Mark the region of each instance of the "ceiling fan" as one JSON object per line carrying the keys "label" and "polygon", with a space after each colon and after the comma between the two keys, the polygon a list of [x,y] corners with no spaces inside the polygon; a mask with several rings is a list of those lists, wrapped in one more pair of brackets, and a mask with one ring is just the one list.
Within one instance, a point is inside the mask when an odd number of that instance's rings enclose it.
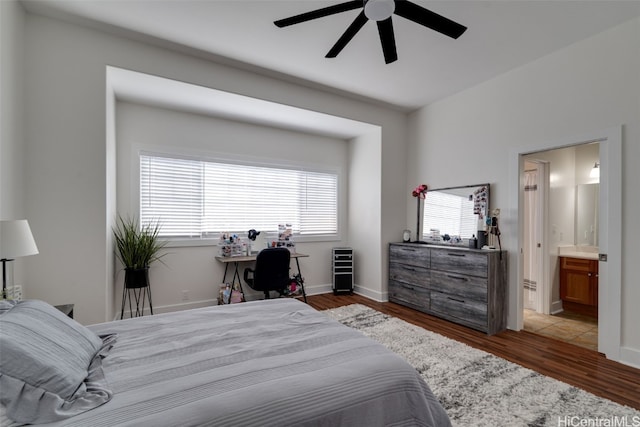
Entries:
{"label": "ceiling fan", "polygon": [[395,14],[455,39],[459,37],[466,31],[467,27],[453,21],[407,0],[353,0],[304,13],[276,21],[273,23],[280,28],[348,11],[362,7],[363,9],[326,55],[327,58],[335,58],[353,38],[368,20],[376,21],[386,64],[394,62],[398,59],[391,16]]}

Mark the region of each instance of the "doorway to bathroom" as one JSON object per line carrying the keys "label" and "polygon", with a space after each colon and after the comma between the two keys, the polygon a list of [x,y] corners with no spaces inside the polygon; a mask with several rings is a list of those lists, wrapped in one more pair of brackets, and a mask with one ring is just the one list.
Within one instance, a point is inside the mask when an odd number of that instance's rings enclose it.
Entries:
{"label": "doorway to bathroom", "polygon": [[598,193],[591,190],[592,198],[585,197],[585,188],[598,186],[599,179],[593,173],[594,166],[599,166],[599,142],[593,142],[524,155],[523,186],[522,190],[524,227],[522,246],[523,264],[522,294],[523,298],[523,324],[524,330],[595,350],[598,348],[597,289],[597,279],[587,279],[587,273],[580,271],[564,272],[565,266],[572,266],[574,258],[579,263],[588,258],[593,259],[597,269],[598,201],[593,195]]}
{"label": "doorway to bathroom", "polygon": [[[517,221],[517,232],[511,236],[503,232],[504,240],[509,247],[517,248],[517,252],[509,260],[509,327],[518,330],[523,329],[524,323],[523,291],[524,271],[523,247],[524,235],[524,164],[526,156],[550,150],[597,142],[599,145],[600,175],[598,206],[598,281],[603,285],[598,287],[598,351],[610,360],[619,361],[624,357],[629,357],[621,344],[622,330],[622,132],[623,126],[615,126],[578,135],[542,142],[538,141],[530,146],[515,147],[510,151],[509,172],[510,180],[508,210]],[[552,237],[559,238],[562,231],[559,223],[554,236],[551,220],[548,224],[545,233],[548,243],[543,249],[543,257],[549,261],[549,277],[556,277],[557,271],[552,271],[550,259],[553,254],[548,249]],[[549,201],[548,206],[560,206],[568,201],[553,194],[548,196]],[[554,171],[549,170],[549,180],[551,189],[555,184]]]}

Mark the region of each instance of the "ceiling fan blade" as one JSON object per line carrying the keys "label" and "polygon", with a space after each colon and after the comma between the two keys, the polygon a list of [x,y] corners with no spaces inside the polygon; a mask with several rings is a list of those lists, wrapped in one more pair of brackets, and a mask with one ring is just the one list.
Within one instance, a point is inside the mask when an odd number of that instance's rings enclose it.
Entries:
{"label": "ceiling fan blade", "polygon": [[335,58],[352,39],[368,20],[363,10],[355,19],[339,39],[327,54],[326,57],[329,58]]}
{"label": "ceiling fan blade", "polygon": [[354,0],[323,8],[275,21],[274,24],[280,28],[304,22],[335,14],[363,7],[363,0]]}
{"label": "ceiling fan blade", "polygon": [[391,17],[385,20],[377,22],[378,30],[382,46],[384,56],[386,64],[392,63],[398,59],[396,47],[392,21]]}
{"label": "ceiling fan blade", "polygon": [[455,39],[459,37],[466,31],[467,27],[453,21],[418,5],[406,0],[397,0],[395,3],[395,14],[432,29],[445,35]]}

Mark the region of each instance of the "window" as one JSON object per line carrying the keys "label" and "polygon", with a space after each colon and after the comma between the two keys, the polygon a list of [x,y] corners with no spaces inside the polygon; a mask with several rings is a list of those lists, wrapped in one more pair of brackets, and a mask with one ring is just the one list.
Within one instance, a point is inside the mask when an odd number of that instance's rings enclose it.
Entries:
{"label": "window", "polygon": [[217,162],[158,154],[140,153],[140,217],[143,224],[159,220],[162,226],[160,236],[174,238],[214,238],[224,231],[243,233],[252,228],[262,231],[276,231],[279,223],[292,223],[294,235],[303,236],[336,235],[338,231],[338,209],[337,202],[338,174],[332,173],[275,167]]}

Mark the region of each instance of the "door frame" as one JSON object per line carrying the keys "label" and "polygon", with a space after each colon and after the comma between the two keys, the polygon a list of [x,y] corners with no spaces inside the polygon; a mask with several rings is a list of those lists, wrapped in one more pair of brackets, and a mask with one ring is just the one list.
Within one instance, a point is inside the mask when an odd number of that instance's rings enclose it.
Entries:
{"label": "door frame", "polygon": [[546,141],[531,147],[510,149],[509,164],[509,212],[517,223],[517,234],[508,237],[509,247],[517,248],[517,254],[509,259],[509,320],[508,325],[510,329],[521,330],[523,326],[523,291],[520,285],[523,280],[523,264],[524,220],[522,215],[524,200],[522,196],[524,187],[524,155],[542,151],[573,146],[593,142],[599,142],[600,162],[600,190],[598,227],[599,231],[599,253],[607,257],[606,262],[601,259],[599,263],[598,351],[605,354],[610,360],[619,361],[621,352],[621,245],[622,171],[622,126],[617,126],[555,141]]}

